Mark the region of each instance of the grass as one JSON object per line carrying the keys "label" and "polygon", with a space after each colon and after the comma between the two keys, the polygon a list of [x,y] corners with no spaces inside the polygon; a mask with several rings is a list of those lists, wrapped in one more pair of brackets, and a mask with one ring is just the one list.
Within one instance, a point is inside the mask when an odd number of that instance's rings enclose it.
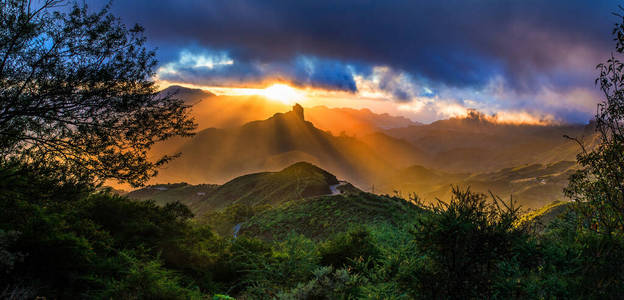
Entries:
{"label": "grass", "polygon": [[361,192],[356,194],[314,197],[296,201],[289,201],[275,208],[262,212],[243,224],[240,232],[245,235],[254,236],[269,240],[285,238],[288,234],[294,232],[316,240],[325,238],[335,233],[347,231],[352,226],[383,224],[396,227],[400,226],[414,217],[421,211],[418,207],[400,198],[381,196],[368,193]]}

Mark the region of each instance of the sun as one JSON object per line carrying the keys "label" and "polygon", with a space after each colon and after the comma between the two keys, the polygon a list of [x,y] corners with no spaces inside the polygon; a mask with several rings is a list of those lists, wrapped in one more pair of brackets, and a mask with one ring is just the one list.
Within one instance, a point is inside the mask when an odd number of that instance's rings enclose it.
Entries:
{"label": "sun", "polygon": [[262,90],[262,95],[267,98],[273,100],[279,101],[285,104],[290,105],[295,103],[303,98],[303,94],[296,89],[285,84],[274,84]]}

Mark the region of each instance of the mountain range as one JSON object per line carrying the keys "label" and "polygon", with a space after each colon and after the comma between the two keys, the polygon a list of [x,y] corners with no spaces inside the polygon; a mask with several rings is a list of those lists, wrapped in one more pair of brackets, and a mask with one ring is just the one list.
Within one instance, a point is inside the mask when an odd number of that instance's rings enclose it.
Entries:
{"label": "mountain range", "polygon": [[491,190],[504,196],[513,195],[527,206],[536,208],[562,198],[561,190],[567,181],[567,176],[577,167],[573,162],[580,148],[575,142],[565,138],[564,135],[582,138],[591,146],[595,141],[592,124],[521,125],[496,123],[486,116],[474,111],[464,118],[453,118],[422,125],[405,118],[373,113],[369,110],[319,107],[304,108],[297,104],[284,113],[275,113],[265,118],[271,110],[286,106],[260,97],[242,97],[218,96],[208,92],[177,87],[170,87],[162,93],[174,93],[192,106],[192,112],[200,125],[200,131],[192,138],[172,140],[154,147],[153,155],[179,152],[182,156],[164,167],[151,183],[180,182],[191,184],[222,184],[244,174],[281,170],[295,163],[303,161],[311,163],[364,190],[379,193],[408,195],[414,193],[427,201],[447,197],[451,185],[469,185],[482,192]]}

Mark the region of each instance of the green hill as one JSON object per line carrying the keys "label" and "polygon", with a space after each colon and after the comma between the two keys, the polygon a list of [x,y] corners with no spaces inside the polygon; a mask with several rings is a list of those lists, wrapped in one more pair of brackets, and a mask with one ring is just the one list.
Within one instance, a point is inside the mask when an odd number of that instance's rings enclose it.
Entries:
{"label": "green hill", "polygon": [[365,225],[389,225],[395,227],[401,227],[409,223],[422,210],[415,205],[403,199],[361,192],[341,195],[315,197],[286,202],[275,208],[264,211],[242,224],[240,231],[240,235],[254,236],[269,240],[274,239],[282,239],[292,232],[304,235],[313,239],[323,239],[335,233],[347,231],[351,227]]}
{"label": "green hill", "polygon": [[130,192],[126,195],[133,199],[143,200],[152,199],[157,203],[163,205],[171,202],[178,201],[189,206],[196,215],[200,216],[213,211],[223,209],[231,205],[238,204],[247,206],[268,205],[274,206],[287,201],[300,199],[308,197],[332,194],[332,189],[348,192],[359,192],[358,189],[347,183],[342,183],[332,174],[307,162],[298,162],[278,172],[264,172],[245,175],[236,178],[222,185],[192,185],[185,183],[153,185]]}
{"label": "green hill", "polygon": [[550,204],[528,213],[522,216],[519,222],[529,222],[536,232],[541,232],[551,223],[557,218],[565,214],[570,212],[570,208],[571,202],[555,201]]}
{"label": "green hill", "polygon": [[333,175],[311,164],[304,162],[299,162],[288,167],[279,172],[267,172],[251,174],[238,177],[228,182],[221,186],[211,195],[205,200],[207,205],[215,209],[221,209],[233,204],[240,204],[252,206],[265,204],[276,205],[286,201],[321,195],[331,194],[330,186],[339,184],[337,178]]}

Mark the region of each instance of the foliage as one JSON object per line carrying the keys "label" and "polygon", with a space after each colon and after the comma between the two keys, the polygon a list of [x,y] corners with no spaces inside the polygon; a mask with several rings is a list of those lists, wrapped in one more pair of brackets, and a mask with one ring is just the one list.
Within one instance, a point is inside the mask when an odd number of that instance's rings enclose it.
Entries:
{"label": "foliage", "polygon": [[523,228],[514,226],[519,217],[518,210],[512,201],[508,204],[493,196],[489,203],[485,194],[471,193],[469,188],[463,190],[456,186],[450,202],[430,207],[432,213],[425,214],[418,220],[417,227],[414,231],[414,237],[425,256],[424,269],[416,277],[420,288],[432,298],[449,297],[469,298],[494,295],[493,288],[496,282],[504,279],[500,265],[526,254],[518,253],[519,248],[527,239],[527,234]]}
{"label": "foliage", "polygon": [[61,169],[65,177],[85,181],[114,179],[136,185],[141,184],[156,173],[156,167],[172,158],[167,156],[152,162],[146,153],[154,143],[178,135],[189,135],[194,128],[194,123],[188,118],[188,107],[171,95],[159,96],[151,79],[155,64],[154,53],[146,49],[141,26],[128,28],[110,13],[108,6],[96,13],[90,13],[85,5],[67,5],[66,1],[46,0],[39,3],[23,0],[2,0],[0,8],[0,123],[0,160],[5,161],[15,159],[27,161],[40,168]]}
{"label": "foliage", "polygon": [[157,261],[141,261],[130,255],[125,255],[122,251],[121,255],[126,261],[128,269],[123,271],[122,277],[118,280],[113,279],[105,283],[104,288],[94,293],[91,297],[101,299],[201,299],[205,298],[198,289],[192,289],[184,287],[179,277],[174,272],[163,267],[161,263]]}
{"label": "foliage", "polygon": [[362,227],[349,230],[348,232],[339,234],[325,243],[321,247],[321,261],[323,265],[330,265],[338,268],[349,264],[352,260],[359,259],[376,259],[380,257],[380,252],[370,232]]}
{"label": "foliage", "polygon": [[306,283],[302,283],[290,291],[277,294],[279,299],[353,299],[360,296],[359,289],[361,285],[361,276],[351,274],[345,269],[338,269],[334,271],[334,267],[329,266],[319,268],[313,272],[314,278]]}
{"label": "foliage", "polygon": [[415,205],[397,197],[380,196],[368,193],[361,192],[357,193],[316,197],[287,202],[274,208],[260,212],[242,225],[241,233],[276,240],[282,239],[292,231],[314,239],[325,239],[332,235],[347,231],[356,224],[367,225],[386,223],[396,226],[408,221],[422,211]]}
{"label": "foliage", "polygon": [[[612,54],[606,63],[598,64],[597,69],[601,72],[596,81],[604,95],[604,100],[598,105],[597,112],[595,116],[596,128],[600,138],[599,143],[594,149],[588,149],[577,139],[582,148],[582,152],[576,157],[583,168],[570,177],[570,183],[565,192],[570,197],[576,201],[576,212],[584,218],[584,223],[596,231],[607,234],[615,232],[624,232],[624,127],[624,91],[621,86],[624,82],[624,65]],[[624,53],[624,16],[617,15],[622,19],[620,23],[616,23],[613,33],[616,44],[616,52],[620,54]]]}

